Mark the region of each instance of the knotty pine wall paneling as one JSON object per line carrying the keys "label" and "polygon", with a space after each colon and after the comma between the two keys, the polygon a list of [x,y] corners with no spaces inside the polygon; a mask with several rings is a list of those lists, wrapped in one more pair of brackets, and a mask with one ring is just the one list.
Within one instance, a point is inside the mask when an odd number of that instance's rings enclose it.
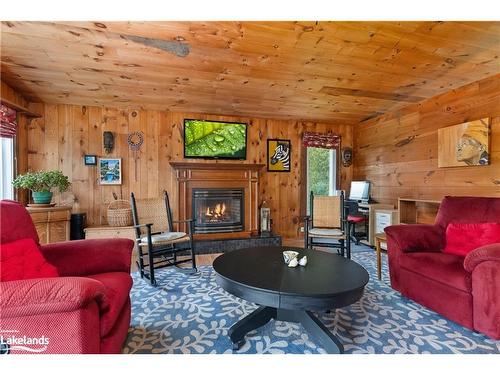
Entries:
{"label": "knotty pine wall paneling", "polygon": [[[241,121],[249,124],[246,161],[216,161],[221,164],[228,162],[255,163],[266,164],[268,138],[290,139],[292,143],[292,165],[290,173],[267,172],[263,167],[260,188],[260,200],[268,201],[272,210],[274,231],[286,237],[295,237],[298,233],[300,210],[301,179],[301,136],[303,131],[335,132],[342,135],[342,146],[352,146],[352,126],[300,121],[182,113],[140,109],[121,109],[108,107],[56,104],[32,104],[30,108],[43,115],[29,123],[27,139],[28,148],[27,157],[29,170],[59,169],[71,179],[72,185],[71,191],[75,197],[73,211],[86,212],[88,225],[106,225],[106,210],[115,193],[118,197],[129,200],[130,191],[140,198],[155,197],[165,189],[169,191],[175,212],[177,199],[176,184],[169,162],[183,160],[183,145],[182,130],[184,117],[226,121]],[[84,154],[95,154],[101,157],[118,157],[122,159],[123,184],[115,186],[99,186],[97,167],[83,165]],[[127,143],[128,133],[141,130],[144,134],[144,144],[137,154],[130,150]],[[103,131],[112,131],[115,136],[115,147],[111,153],[105,154],[102,143]],[[352,174],[352,168],[340,168],[342,189],[348,188]],[[137,180],[136,175],[134,156],[137,156]],[[56,194],[55,201],[61,201],[61,195]],[[207,164],[214,160],[205,160]]]}
{"label": "knotty pine wall paneling", "polygon": [[[398,197],[406,197],[439,200],[448,195],[491,196],[500,197],[500,75],[496,75],[432,98],[419,104],[411,105],[401,110],[383,115],[354,126],[354,179],[366,179],[372,181],[372,198],[381,203],[397,204]],[[490,140],[491,164],[487,166],[480,166],[445,168],[438,168],[438,148],[437,129],[485,117],[491,117],[491,136]]]}

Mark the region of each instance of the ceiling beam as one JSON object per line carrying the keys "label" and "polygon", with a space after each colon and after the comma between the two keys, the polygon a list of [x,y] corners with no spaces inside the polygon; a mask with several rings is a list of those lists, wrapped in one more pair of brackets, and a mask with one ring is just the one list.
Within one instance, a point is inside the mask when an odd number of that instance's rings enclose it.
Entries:
{"label": "ceiling beam", "polygon": [[339,87],[335,87],[325,86],[320,89],[320,93],[323,93],[334,96],[351,96],[360,97],[392,101],[414,103],[422,101],[427,98],[417,96],[413,96],[404,94],[390,93],[385,93],[367,90],[354,89],[350,89]]}

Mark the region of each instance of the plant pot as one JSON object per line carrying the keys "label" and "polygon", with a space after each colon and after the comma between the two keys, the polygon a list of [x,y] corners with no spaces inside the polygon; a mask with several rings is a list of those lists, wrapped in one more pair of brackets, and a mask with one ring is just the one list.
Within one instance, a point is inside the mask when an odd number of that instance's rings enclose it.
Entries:
{"label": "plant pot", "polygon": [[50,204],[53,196],[53,193],[50,191],[45,191],[37,192],[33,191],[32,194],[33,200],[35,204]]}

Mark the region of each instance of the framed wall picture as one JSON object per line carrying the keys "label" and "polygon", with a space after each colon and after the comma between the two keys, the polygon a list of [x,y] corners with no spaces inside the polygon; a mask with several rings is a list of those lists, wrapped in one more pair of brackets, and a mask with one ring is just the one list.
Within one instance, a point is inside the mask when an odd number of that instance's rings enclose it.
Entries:
{"label": "framed wall picture", "polygon": [[290,172],[291,168],[291,140],[275,139],[267,139],[267,170],[271,172]]}
{"label": "framed wall picture", "polygon": [[99,181],[101,185],[122,185],[122,165],[121,158],[99,158]]}
{"label": "framed wall picture", "polygon": [[489,148],[490,132],[490,124],[489,117],[439,129],[438,130],[438,167],[480,166],[490,164]]}
{"label": "framed wall picture", "polygon": [[84,155],[84,165],[91,166],[97,165],[97,156],[95,155]]}

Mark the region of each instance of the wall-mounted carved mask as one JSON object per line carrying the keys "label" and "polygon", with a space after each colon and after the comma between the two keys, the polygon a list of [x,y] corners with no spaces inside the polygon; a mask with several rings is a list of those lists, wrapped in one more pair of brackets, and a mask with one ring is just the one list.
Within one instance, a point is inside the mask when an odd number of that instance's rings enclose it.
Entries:
{"label": "wall-mounted carved mask", "polygon": [[109,131],[105,131],[103,134],[103,141],[104,149],[106,153],[111,153],[114,147],[114,135],[113,133]]}
{"label": "wall-mounted carved mask", "polygon": [[342,163],[344,167],[348,167],[352,165],[353,152],[352,148],[348,147],[344,147],[341,152],[342,162]]}

